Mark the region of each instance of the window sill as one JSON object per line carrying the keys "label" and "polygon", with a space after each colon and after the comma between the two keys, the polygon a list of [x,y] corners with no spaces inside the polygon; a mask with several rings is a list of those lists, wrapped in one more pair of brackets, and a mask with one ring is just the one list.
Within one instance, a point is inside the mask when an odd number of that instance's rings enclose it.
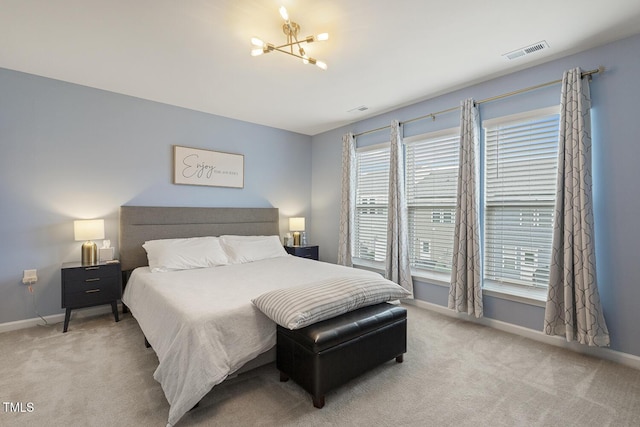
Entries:
{"label": "window sill", "polygon": [[[427,272],[422,270],[412,269],[411,271],[411,275],[413,279],[436,285],[449,287],[450,282],[450,274],[441,273]],[[353,259],[353,265],[357,267],[378,272],[382,274],[385,274],[385,267],[383,263],[374,261],[359,259]]]}
{"label": "window sill", "polygon": [[450,274],[430,272],[427,272],[419,270],[412,270],[411,273],[413,279],[425,282],[431,284],[440,286],[449,287],[451,278],[450,279]]}
{"label": "window sill", "polygon": [[[547,290],[538,288],[529,288],[511,285],[488,280],[483,281],[483,295],[501,299],[544,308],[546,306]],[[446,287],[450,287],[450,275],[442,273],[427,272],[413,269],[411,273],[413,280],[424,282],[433,285]],[[360,259],[354,259],[353,263],[355,267],[375,271],[384,275],[384,263]]]}
{"label": "window sill", "polygon": [[385,270],[384,262],[376,261],[366,260],[358,258],[354,258],[352,261],[354,266],[356,267],[374,271],[384,274]]}
{"label": "window sill", "polygon": [[535,306],[542,307],[546,307],[547,290],[538,288],[528,288],[501,283],[488,280],[485,280],[483,284],[483,295],[489,296]]}

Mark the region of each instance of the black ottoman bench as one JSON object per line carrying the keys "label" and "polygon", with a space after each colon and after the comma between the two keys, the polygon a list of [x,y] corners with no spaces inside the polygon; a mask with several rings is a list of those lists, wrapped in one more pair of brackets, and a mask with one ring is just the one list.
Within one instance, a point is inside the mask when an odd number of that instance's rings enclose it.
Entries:
{"label": "black ottoman bench", "polygon": [[280,381],[286,381],[290,378],[312,395],[314,407],[321,409],[324,405],[326,392],[339,386],[369,370],[383,363],[395,358],[398,363],[403,362],[403,355],[406,351],[406,308],[386,303],[361,308],[296,330],[290,330],[277,325],[277,346],[276,365],[280,373]]}

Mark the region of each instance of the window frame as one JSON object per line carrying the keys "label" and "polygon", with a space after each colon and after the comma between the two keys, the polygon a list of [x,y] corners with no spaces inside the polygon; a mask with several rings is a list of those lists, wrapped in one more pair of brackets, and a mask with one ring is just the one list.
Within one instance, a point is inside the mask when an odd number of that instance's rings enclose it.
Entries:
{"label": "window frame", "polygon": [[[499,125],[506,125],[520,123],[529,120],[554,115],[560,116],[560,105],[553,106],[531,110],[520,113],[483,120],[481,124],[482,138],[482,174],[481,205],[480,210],[482,217],[481,223],[482,235],[482,255],[483,273],[482,277],[483,293],[501,298],[513,300],[543,307],[547,297],[548,284],[544,286],[521,285],[504,281],[498,281],[486,277],[485,267],[487,260],[487,254],[485,248],[487,241],[487,193],[487,129],[494,128]],[[555,200],[556,188],[553,199]],[[553,210],[553,202],[551,204]]]}
{"label": "window frame", "polygon": [[[412,207],[416,210],[424,209],[427,212],[432,211],[429,215],[432,219],[432,223],[445,224],[452,224],[450,244],[451,257],[453,252],[454,240],[455,214],[457,195],[457,179],[459,164],[459,149],[460,127],[453,127],[444,129],[420,134],[409,137],[403,138],[405,161],[405,189],[407,196],[408,228],[409,235],[408,236],[410,250],[414,250],[414,242],[410,239],[417,234],[416,231],[411,229],[411,215]],[[445,139],[456,139],[455,143],[458,149],[454,155],[456,160],[455,169],[455,173],[454,194],[443,198],[450,197],[451,204],[441,203],[425,203],[421,205],[414,204],[410,199],[410,185],[408,149],[411,145],[429,141],[433,142]],[[427,279],[431,282],[436,282],[439,284],[449,284],[451,275],[450,266],[451,260],[449,260],[449,271],[439,271],[436,269],[421,268],[417,265],[416,254],[410,255],[410,260],[412,276]],[[430,240],[430,251],[433,253],[435,244]],[[420,241],[418,246],[422,247],[425,242]],[[437,221],[434,220],[436,214],[439,213]]]}
{"label": "window frame", "polygon": [[[391,145],[389,141],[383,143],[375,144],[362,147],[357,147],[355,151],[356,163],[355,167],[356,171],[356,180],[355,178],[356,187],[354,193],[355,202],[354,223],[354,237],[353,235],[354,244],[352,256],[352,261],[354,265],[364,266],[370,268],[384,270],[385,266],[386,248],[386,224],[384,228],[385,235],[384,242],[384,257],[380,260],[375,260],[376,256],[374,251],[374,259],[362,258],[357,255],[361,255],[357,249],[358,245],[359,228],[358,223],[358,210],[366,208],[363,203],[360,207],[358,203],[359,175],[360,159],[359,155],[366,152],[387,150],[387,154],[390,161],[390,151]],[[385,218],[388,218],[388,180],[387,178],[386,195],[387,201],[386,205],[380,204],[376,204],[372,209],[386,209]],[[386,167],[389,168],[389,163]],[[388,169],[387,170],[388,177]]]}

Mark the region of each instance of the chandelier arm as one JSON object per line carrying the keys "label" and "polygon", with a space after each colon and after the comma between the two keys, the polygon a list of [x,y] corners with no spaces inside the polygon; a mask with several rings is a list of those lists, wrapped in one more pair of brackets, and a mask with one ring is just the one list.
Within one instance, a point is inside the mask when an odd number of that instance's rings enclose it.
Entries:
{"label": "chandelier arm", "polygon": [[[306,57],[306,58],[302,56],[282,49],[275,48],[273,49],[278,51],[297,58],[307,61],[306,63],[317,65],[321,68],[326,71],[326,66],[323,62],[311,57]],[[323,65],[323,66],[318,65],[320,63],[324,64]]]}
{"label": "chandelier arm", "polygon": [[[296,45],[299,51],[302,47],[300,42],[297,37],[298,31],[300,30],[300,26],[288,19],[284,22],[288,29],[288,33],[286,30],[285,32],[287,36],[287,44],[280,47],[286,47],[284,46],[290,47],[290,53],[293,53],[293,46]],[[307,42],[306,38],[303,42]]]}
{"label": "chandelier arm", "polygon": [[280,48],[278,47],[277,47],[273,49],[275,50],[284,53],[288,55],[293,56],[300,59],[308,59],[299,55]]}
{"label": "chandelier arm", "polygon": [[275,49],[279,49],[292,46],[294,45],[298,45],[298,46],[302,43],[309,43],[305,40],[303,40],[303,41],[287,43],[282,45],[276,46]]}
{"label": "chandelier arm", "polygon": [[[294,45],[295,43],[297,46],[299,51],[301,48],[301,43],[298,39],[297,36],[297,32],[296,32],[294,33],[293,34],[293,38],[295,41]],[[292,48],[293,50],[293,45]]]}
{"label": "chandelier arm", "polygon": [[294,30],[289,20],[287,20],[286,23],[289,29],[289,33],[287,35],[287,41],[290,46],[290,50],[292,54],[293,52],[293,46],[294,42],[292,42],[293,38]]}

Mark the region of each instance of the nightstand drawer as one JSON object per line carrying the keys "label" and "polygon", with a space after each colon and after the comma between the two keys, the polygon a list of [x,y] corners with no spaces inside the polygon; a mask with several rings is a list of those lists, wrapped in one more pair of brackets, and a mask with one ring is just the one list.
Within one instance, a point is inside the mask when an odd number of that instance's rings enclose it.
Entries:
{"label": "nightstand drawer", "polygon": [[119,278],[116,276],[112,276],[108,277],[87,277],[83,279],[71,280],[67,278],[64,283],[64,293],[75,293],[97,288],[115,288],[119,287]]}
{"label": "nightstand drawer", "polygon": [[319,259],[319,247],[316,245],[310,245],[308,246],[285,246],[285,250],[290,254],[299,257],[317,260]]}
{"label": "nightstand drawer", "polygon": [[71,282],[81,282],[114,277],[117,278],[120,273],[119,264],[114,264],[110,265],[89,266],[74,268],[69,268],[64,270],[65,280]]}
{"label": "nightstand drawer", "polygon": [[306,258],[313,258],[313,259],[317,258],[318,254],[318,252],[317,247],[304,247],[302,248],[298,248],[296,251],[296,256]]}
{"label": "nightstand drawer", "polygon": [[96,305],[105,304],[120,298],[118,290],[116,286],[110,285],[112,286],[101,287],[97,286],[89,287],[85,290],[81,292],[67,292],[64,297],[63,306],[71,308],[77,308]]}

